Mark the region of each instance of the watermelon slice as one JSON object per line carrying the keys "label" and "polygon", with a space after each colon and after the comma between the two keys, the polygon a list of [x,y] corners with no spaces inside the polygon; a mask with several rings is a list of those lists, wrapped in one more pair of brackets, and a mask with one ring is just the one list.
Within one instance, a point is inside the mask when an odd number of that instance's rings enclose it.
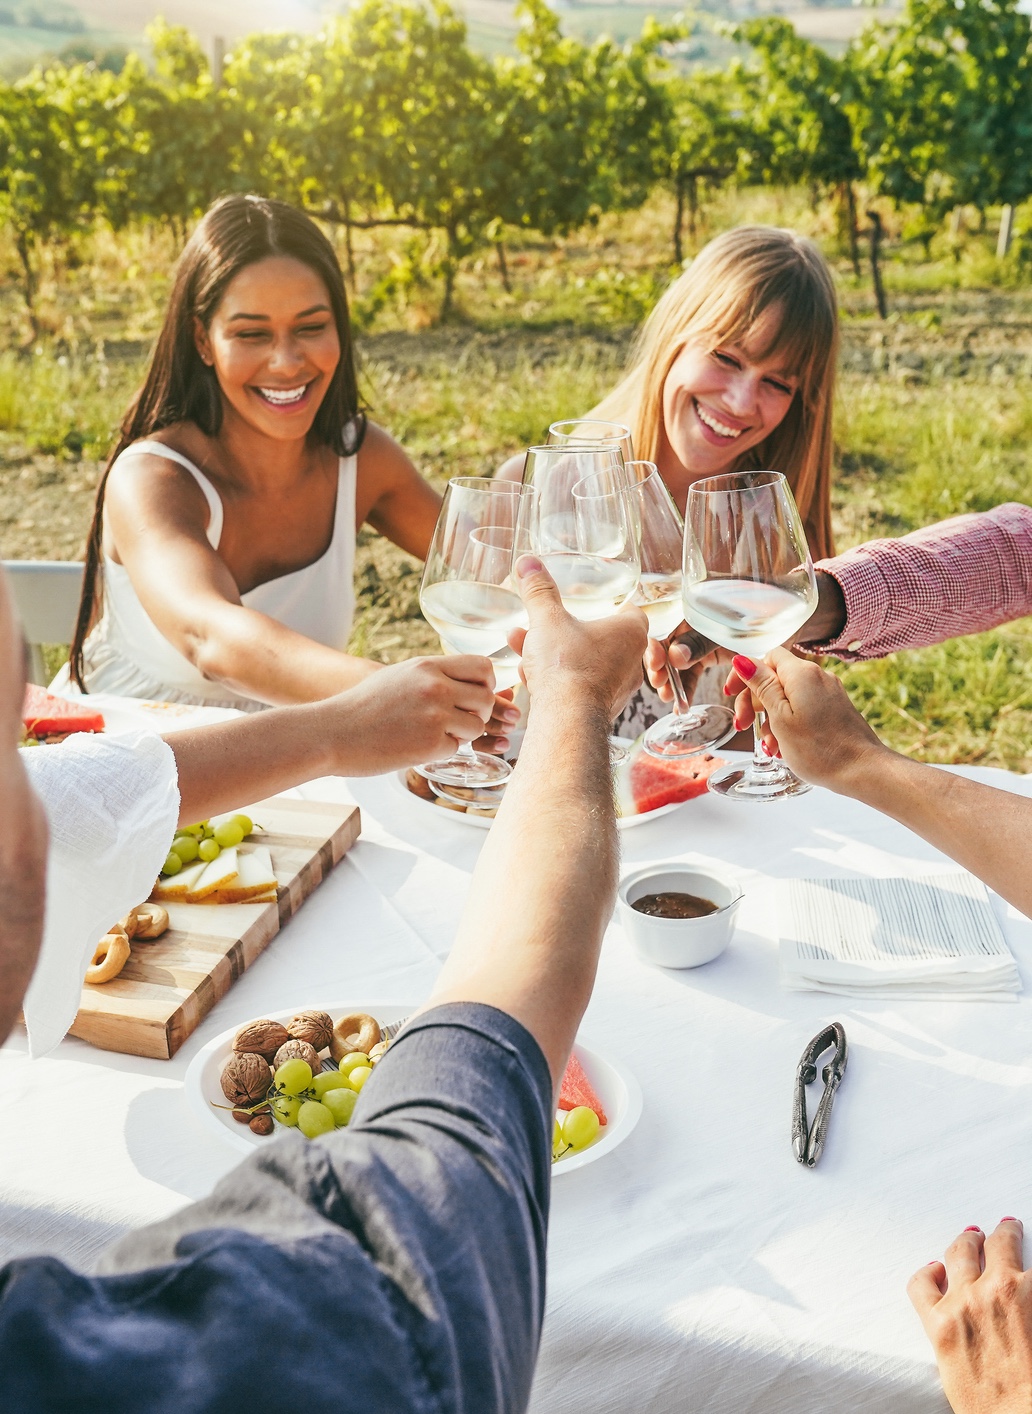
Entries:
{"label": "watermelon slice", "polygon": [[572,1052],[561,1085],[558,1108],[566,1111],[582,1106],[592,1109],[598,1117],[600,1124],[605,1126],[608,1122],[600,1101],[589,1081],[575,1052]]}
{"label": "watermelon slice", "polygon": [[626,768],[626,788],[621,805],[622,814],[644,814],[671,804],[680,803],[706,793],[709,776],[727,763],[710,753],[678,760],[665,760],[651,756],[642,749],[637,749]]}
{"label": "watermelon slice", "polygon": [[86,699],[66,699],[52,695],[37,685],[29,684],[26,689],[23,707],[23,724],[27,733],[35,737],[42,737],[80,732],[103,732],[105,725],[104,718],[100,712],[88,706]]}

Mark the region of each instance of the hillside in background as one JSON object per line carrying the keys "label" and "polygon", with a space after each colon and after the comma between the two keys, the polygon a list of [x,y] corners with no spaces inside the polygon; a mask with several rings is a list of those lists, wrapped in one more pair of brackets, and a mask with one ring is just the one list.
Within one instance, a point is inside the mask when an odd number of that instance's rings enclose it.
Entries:
{"label": "hillside in background", "polygon": [[[157,16],[192,30],[210,51],[216,35],[230,43],[246,34],[262,31],[315,32],[336,6],[332,0],[235,0],[76,0],[0,0],[0,70],[8,79],[25,71],[42,55],[66,53],[101,60],[124,49],[142,47],[145,27]],[[821,5],[783,8],[776,0],[702,0],[703,8],[717,19],[757,13],[786,13],[801,34],[838,53],[872,16],[869,7]],[[615,0],[611,3],[568,2],[560,5],[566,32],[588,40],[604,32],[619,40],[637,37],[646,14],[662,19],[684,11],[684,6],[658,0]],[[488,54],[509,50],[517,27],[513,0],[458,0],[468,19],[471,40]],[[706,31],[705,19],[683,55],[691,62],[724,62],[732,50],[727,42]]]}

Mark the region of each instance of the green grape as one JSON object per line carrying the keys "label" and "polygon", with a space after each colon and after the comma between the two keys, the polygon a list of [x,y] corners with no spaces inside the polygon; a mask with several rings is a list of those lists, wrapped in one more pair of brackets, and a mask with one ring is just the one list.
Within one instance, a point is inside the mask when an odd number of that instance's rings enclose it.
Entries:
{"label": "green grape", "polygon": [[348,1076],[349,1083],[354,1091],[359,1092],[363,1087],[373,1072],[370,1066],[367,1065],[363,1066],[357,1066],[352,1069]]}
{"label": "green grape", "polygon": [[210,862],[219,857],[221,853],[221,846],[212,838],[205,838],[200,843],[198,847],[198,852],[200,859],[206,862]]}
{"label": "green grape", "polygon": [[293,1127],[297,1126],[301,1102],[297,1096],[281,1095],[273,1098],[270,1102],[270,1106],[274,1119],[284,1126]]}
{"label": "green grape", "polygon": [[205,822],[196,824],[183,826],[177,831],[177,836],[182,836],[187,835],[199,840],[204,837]]}
{"label": "green grape", "polygon": [[370,1063],[369,1058],[365,1053],[355,1051],[346,1055],[340,1060],[338,1068],[340,1073],[346,1076],[355,1068],[361,1066],[369,1067]]}
{"label": "green grape", "polygon": [[554,1120],[552,1152],[553,1159],[557,1158],[562,1150],[565,1148],[562,1127],[558,1120]]}
{"label": "green grape", "polygon": [[335,1118],[327,1106],[317,1100],[306,1100],[300,1105],[297,1122],[298,1127],[307,1138],[312,1139],[335,1129]]}
{"label": "green grape", "polygon": [[275,1072],[274,1079],[276,1086],[287,1095],[295,1096],[308,1089],[312,1083],[312,1072],[308,1063],[296,1057],[285,1061]]}
{"label": "green grape", "polygon": [[198,843],[195,837],[191,835],[179,835],[174,840],[171,848],[172,852],[178,855],[183,864],[190,863],[198,858]]}
{"label": "green grape", "polygon": [[329,1090],[323,1097],[322,1102],[325,1108],[329,1110],[337,1126],[342,1127],[348,1124],[357,1101],[357,1093],[349,1088]]}
{"label": "green grape", "polygon": [[213,839],[221,848],[226,849],[234,847],[240,844],[244,837],[244,833],[234,821],[224,821],[215,827]]}
{"label": "green grape", "polygon": [[214,829],[208,821],[204,821],[202,827],[202,838],[209,839],[213,837],[214,833]]}
{"label": "green grape", "polygon": [[253,821],[245,814],[239,813],[232,816],[232,821],[237,824],[242,831],[243,836],[245,837],[251,834],[254,828]]}
{"label": "green grape", "polygon": [[342,1074],[338,1071],[321,1072],[314,1077],[312,1087],[319,1099],[323,1099],[326,1093],[333,1090],[344,1090],[348,1093],[351,1093],[347,1076]]}
{"label": "green grape", "polygon": [[597,1114],[591,1109],[584,1106],[578,1106],[568,1112],[562,1123],[562,1134],[566,1142],[575,1149],[585,1149],[596,1137],[601,1126]]}
{"label": "green grape", "polygon": [[178,853],[170,850],[162,867],[160,872],[166,876],[176,875],[183,868],[183,861]]}

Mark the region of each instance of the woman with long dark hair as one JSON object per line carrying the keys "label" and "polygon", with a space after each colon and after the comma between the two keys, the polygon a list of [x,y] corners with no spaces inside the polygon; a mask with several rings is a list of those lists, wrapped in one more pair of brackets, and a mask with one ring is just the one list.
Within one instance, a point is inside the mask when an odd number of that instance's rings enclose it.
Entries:
{"label": "woman with long dark hair", "polygon": [[[356,528],[367,522],[415,557],[425,556],[441,501],[391,436],[367,420],[361,409],[343,279],[332,247],[312,220],[284,203],[243,195],[218,200],[201,220],[183,253],[147,378],[125,417],[117,446],[100,482],[88,545],[85,584],[67,677],[82,690],[243,708],[320,699],[359,683],[381,666],[346,653],[354,610],[353,571]],[[412,713],[445,714],[460,736],[478,735],[489,718],[495,735],[503,733],[506,701],[494,702],[492,671],[485,658],[448,656],[414,680]]]}

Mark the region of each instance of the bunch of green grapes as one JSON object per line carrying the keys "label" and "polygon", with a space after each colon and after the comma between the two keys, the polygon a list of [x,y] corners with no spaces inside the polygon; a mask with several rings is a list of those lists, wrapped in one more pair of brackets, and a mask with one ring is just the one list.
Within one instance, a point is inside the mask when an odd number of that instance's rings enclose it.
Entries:
{"label": "bunch of green grapes", "polygon": [[298,1057],[287,1060],[275,1071],[272,1087],[267,1097],[274,1119],[286,1127],[296,1127],[310,1140],[349,1123],[360,1091],[372,1073],[369,1056],[361,1052],[352,1052],[342,1059],[337,1070],[313,1075],[309,1065]]}
{"label": "bunch of green grapes", "polygon": [[169,877],[179,873],[184,866],[198,860],[210,862],[217,858],[223,850],[237,846],[254,830],[254,824],[246,814],[238,813],[217,818],[215,822],[207,821],[179,828],[161,870],[162,876]]}

